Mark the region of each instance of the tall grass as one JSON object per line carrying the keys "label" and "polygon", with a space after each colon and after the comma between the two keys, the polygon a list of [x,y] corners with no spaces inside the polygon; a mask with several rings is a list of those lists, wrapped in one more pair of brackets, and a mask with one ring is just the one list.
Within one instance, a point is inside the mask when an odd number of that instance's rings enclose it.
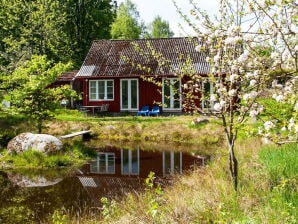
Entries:
{"label": "tall grass", "polygon": [[[240,182],[239,191],[235,192],[232,185],[227,167],[227,162],[228,158],[224,150],[219,152],[215,160],[204,168],[198,168],[186,175],[176,177],[173,185],[163,189],[163,195],[157,195],[152,191],[146,191],[140,195],[130,195],[124,200],[115,204],[107,217],[103,220],[98,220],[98,223],[269,223],[277,224],[282,223],[298,223],[297,206],[297,165],[297,145],[288,145],[280,148],[271,146],[262,147],[261,142],[256,139],[252,139],[241,142],[237,147],[240,169]],[[89,223],[86,217],[84,223]]]}
{"label": "tall grass", "polygon": [[40,152],[33,149],[28,150],[24,152],[18,154],[8,153],[4,151],[3,155],[0,159],[0,163],[5,167],[22,168],[20,167],[27,168],[49,168],[66,167],[79,165],[91,157],[95,155],[95,151],[83,145],[83,143],[79,141],[75,141],[74,143],[70,144],[66,144],[64,147],[64,151],[59,152],[46,155]]}

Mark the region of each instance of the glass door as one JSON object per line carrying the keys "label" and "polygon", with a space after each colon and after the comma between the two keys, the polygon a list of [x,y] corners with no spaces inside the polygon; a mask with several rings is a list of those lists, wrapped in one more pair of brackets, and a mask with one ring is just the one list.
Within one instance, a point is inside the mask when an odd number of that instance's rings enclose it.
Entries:
{"label": "glass door", "polygon": [[138,110],[138,80],[136,79],[122,79],[121,82],[121,110]]}
{"label": "glass door", "polygon": [[181,110],[181,83],[179,79],[174,78],[170,78],[168,79],[164,79],[163,82],[163,109],[166,110]]}

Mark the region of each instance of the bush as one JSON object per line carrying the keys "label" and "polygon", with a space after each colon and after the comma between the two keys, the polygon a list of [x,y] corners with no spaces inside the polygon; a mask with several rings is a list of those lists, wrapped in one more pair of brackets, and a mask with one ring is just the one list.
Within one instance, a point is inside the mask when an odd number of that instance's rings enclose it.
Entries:
{"label": "bush", "polygon": [[9,141],[16,136],[16,133],[13,131],[5,131],[1,133],[0,134],[0,147],[6,147]]}

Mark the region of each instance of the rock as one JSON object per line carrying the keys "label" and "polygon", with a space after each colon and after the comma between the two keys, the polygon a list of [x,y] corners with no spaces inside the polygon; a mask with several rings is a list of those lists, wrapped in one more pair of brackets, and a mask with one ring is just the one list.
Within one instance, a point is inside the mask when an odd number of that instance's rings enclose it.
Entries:
{"label": "rock", "polygon": [[23,133],[14,138],[8,143],[7,148],[8,152],[13,152],[20,153],[28,150],[29,149],[34,149],[43,153],[47,154],[47,153],[61,150],[63,146],[62,142],[57,138],[51,135],[43,134]]}
{"label": "rock", "polygon": [[209,123],[209,120],[205,118],[196,118],[198,119],[194,119],[192,122],[193,126],[194,125],[206,124]]}
{"label": "rock", "polygon": [[63,178],[48,179],[47,177],[43,176],[34,176],[34,178],[26,176],[26,175],[19,174],[13,173],[7,173],[7,175],[10,181],[15,184],[21,187],[44,187],[54,185],[60,182]]}

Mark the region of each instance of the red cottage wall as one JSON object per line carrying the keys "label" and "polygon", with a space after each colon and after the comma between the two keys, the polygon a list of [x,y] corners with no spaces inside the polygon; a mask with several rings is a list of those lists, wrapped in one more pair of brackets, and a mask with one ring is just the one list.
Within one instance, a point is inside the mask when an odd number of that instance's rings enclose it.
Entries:
{"label": "red cottage wall", "polygon": [[[152,106],[162,102],[161,87],[159,87],[153,83],[152,82],[144,81],[141,77],[139,80],[139,108],[140,110],[142,106],[147,105],[151,108]],[[161,80],[158,80],[158,82],[161,82]]]}
{"label": "red cottage wall", "polygon": [[[162,97],[158,89],[162,90],[161,89],[161,88],[151,82],[145,81],[142,78],[138,78],[139,82],[139,109],[143,106],[148,104],[151,108],[154,104],[154,102],[160,102],[162,101]],[[99,78],[93,79],[88,79],[88,81],[85,79],[83,82],[83,90],[84,94],[83,99],[83,105],[101,105],[107,103],[109,104],[109,111],[112,112],[120,112],[120,79],[124,79],[124,77],[119,78],[117,77],[118,78],[113,78],[114,80],[114,100],[112,101],[89,101],[89,80],[95,80]],[[136,78],[134,77],[128,77],[131,78]]]}

